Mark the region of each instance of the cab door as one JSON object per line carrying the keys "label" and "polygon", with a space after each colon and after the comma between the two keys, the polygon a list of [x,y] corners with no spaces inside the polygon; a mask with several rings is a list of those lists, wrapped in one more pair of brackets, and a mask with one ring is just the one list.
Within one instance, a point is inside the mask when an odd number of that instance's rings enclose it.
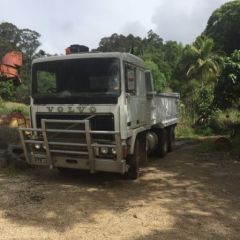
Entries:
{"label": "cab door", "polygon": [[146,85],[145,80],[145,73],[144,69],[140,68],[137,68],[137,81],[138,85],[137,87],[138,91],[139,103],[140,107],[139,105],[140,123],[142,125],[146,125],[148,121],[148,116],[147,99]]}
{"label": "cab door", "polygon": [[144,71],[142,70],[138,67],[130,63],[125,63],[124,67],[125,73],[126,98],[127,110],[128,114],[127,115],[127,124],[129,128],[136,128],[140,126],[145,125],[146,121],[146,93],[144,90]]}

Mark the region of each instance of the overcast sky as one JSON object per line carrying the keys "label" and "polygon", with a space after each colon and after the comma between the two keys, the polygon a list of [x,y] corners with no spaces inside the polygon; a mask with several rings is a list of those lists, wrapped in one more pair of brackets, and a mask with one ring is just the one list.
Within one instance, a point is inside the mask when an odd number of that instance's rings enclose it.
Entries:
{"label": "overcast sky", "polygon": [[42,44],[41,49],[53,54],[56,53],[64,53],[64,49],[70,45],[77,43],[86,45],[92,48],[96,48],[101,38],[116,33],[128,34],[131,33],[142,37],[146,36],[148,30],[152,29],[165,40],[175,40],[184,44],[193,42],[195,38],[204,30],[209,17],[214,10],[230,0],[120,0],[67,0],[0,0],[1,11],[0,18],[0,22],[7,21],[16,25],[20,28],[28,28],[36,31],[41,34],[40,40]]}

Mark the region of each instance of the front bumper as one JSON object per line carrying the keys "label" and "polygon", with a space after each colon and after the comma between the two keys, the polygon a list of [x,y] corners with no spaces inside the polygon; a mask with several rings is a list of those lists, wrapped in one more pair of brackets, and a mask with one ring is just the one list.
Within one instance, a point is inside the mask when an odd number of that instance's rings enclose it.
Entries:
{"label": "front bumper", "polygon": [[[41,128],[19,128],[22,146],[23,146],[25,157],[28,164],[37,165],[49,166],[51,170],[53,167],[60,168],[64,168],[83,169],[88,170],[92,173],[98,171],[115,172],[123,174],[129,170],[125,160],[122,156],[122,147],[120,133],[115,131],[91,131],[89,119],[79,120],[69,120],[47,119],[41,119]],[[99,158],[95,153],[95,149],[101,147],[116,148],[116,155],[112,158]],[[99,135],[97,134],[106,135],[110,135],[114,136],[115,141],[110,144],[94,142],[92,135]],[[53,133],[54,135],[63,134],[77,135],[73,142],[70,142],[68,138],[67,140],[62,139],[60,140],[56,138],[52,139]],[[61,127],[55,128],[48,128],[48,123],[53,124],[62,124]],[[38,144],[45,147],[38,151],[33,145]],[[81,140],[78,141],[77,136],[81,135]],[[65,123],[69,127],[63,127]],[[75,126],[81,126],[80,130]]]}

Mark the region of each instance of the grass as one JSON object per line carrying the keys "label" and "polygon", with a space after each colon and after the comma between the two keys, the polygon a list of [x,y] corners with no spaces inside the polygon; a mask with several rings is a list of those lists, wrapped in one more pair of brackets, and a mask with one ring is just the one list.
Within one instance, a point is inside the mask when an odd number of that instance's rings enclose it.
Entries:
{"label": "grass", "polygon": [[226,135],[231,134],[236,127],[240,126],[240,111],[239,111],[235,109],[230,109],[226,111],[221,111],[219,110],[212,116],[207,124],[203,126],[198,126],[193,127],[194,123],[192,119],[188,114],[184,113],[182,113],[180,121],[176,129],[176,136],[182,138],[192,138],[200,136],[212,136],[217,134],[218,135]]}
{"label": "grass", "polygon": [[28,106],[22,103],[12,102],[8,102],[0,101],[0,115],[6,115],[10,113],[15,111],[20,112],[25,116],[27,117],[29,113],[29,109]]}
{"label": "grass", "polygon": [[212,119],[210,121],[210,125],[212,129],[216,132],[221,133],[225,133],[230,132],[233,127],[238,124],[240,124],[240,113],[238,110],[232,109],[230,109],[226,111],[217,111],[214,115]]}
{"label": "grass", "polygon": [[196,137],[196,134],[193,128],[190,126],[184,123],[179,123],[176,128],[176,137],[179,138],[192,138]]}
{"label": "grass", "polygon": [[183,113],[180,119],[180,122],[178,124],[176,128],[176,137],[179,138],[192,138],[196,137],[196,134],[192,126],[192,121],[190,117],[184,114]]}

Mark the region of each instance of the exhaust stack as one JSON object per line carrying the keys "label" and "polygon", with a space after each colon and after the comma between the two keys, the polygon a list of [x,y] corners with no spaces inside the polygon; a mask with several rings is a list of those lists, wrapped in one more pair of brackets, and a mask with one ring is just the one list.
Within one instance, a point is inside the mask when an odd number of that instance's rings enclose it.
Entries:
{"label": "exhaust stack", "polygon": [[89,52],[89,48],[88,47],[83,45],[74,44],[72,45],[71,45],[67,48],[65,50],[66,55],[72,54],[83,53]]}

